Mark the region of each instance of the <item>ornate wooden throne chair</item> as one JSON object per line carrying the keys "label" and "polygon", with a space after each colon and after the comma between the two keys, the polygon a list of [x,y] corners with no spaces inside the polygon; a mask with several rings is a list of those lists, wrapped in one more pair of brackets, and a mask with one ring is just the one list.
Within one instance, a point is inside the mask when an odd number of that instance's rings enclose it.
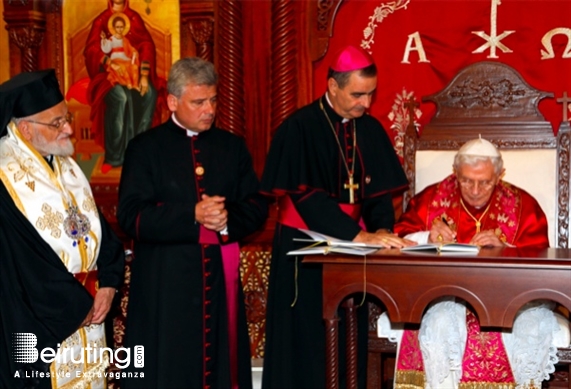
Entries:
{"label": "ornate wooden throne chair", "polygon": [[[467,141],[481,136],[495,144],[502,153],[506,174],[503,179],[524,189],[533,195],[539,202],[548,219],[550,247],[570,248],[569,202],[570,184],[571,133],[568,121],[564,121],[555,136],[550,122],[545,120],[538,110],[538,102],[543,98],[554,97],[552,93],[534,89],[512,68],[502,63],[485,61],[473,64],[461,70],[451,82],[440,92],[423,98],[422,102],[433,102],[438,109],[435,115],[418,136],[413,117],[413,101],[410,105],[410,118],[404,141],[404,167],[411,186],[403,197],[403,210],[412,196],[431,184],[441,180],[451,173],[454,155],[460,146]],[[371,332],[369,344],[369,387],[377,387],[387,380],[387,355],[394,355],[397,346],[384,338],[378,338],[376,334],[376,319],[381,309],[373,305],[370,309],[371,315]],[[571,350],[568,344],[566,348],[559,348],[558,353],[561,366],[550,382],[550,387],[571,387]],[[563,312],[568,318],[570,312]]]}

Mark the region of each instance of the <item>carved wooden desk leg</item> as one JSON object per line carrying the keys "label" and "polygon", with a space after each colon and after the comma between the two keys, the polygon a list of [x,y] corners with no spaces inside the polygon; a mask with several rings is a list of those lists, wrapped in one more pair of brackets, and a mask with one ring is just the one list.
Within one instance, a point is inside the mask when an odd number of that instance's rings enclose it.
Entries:
{"label": "carved wooden desk leg", "polygon": [[357,327],[356,308],[353,297],[348,299],[341,305],[345,310],[347,328],[346,329],[346,355],[347,389],[357,389],[358,385],[357,380]]}
{"label": "carved wooden desk leg", "polygon": [[334,317],[325,319],[326,333],[326,389],[339,389],[339,377],[338,344],[338,318]]}

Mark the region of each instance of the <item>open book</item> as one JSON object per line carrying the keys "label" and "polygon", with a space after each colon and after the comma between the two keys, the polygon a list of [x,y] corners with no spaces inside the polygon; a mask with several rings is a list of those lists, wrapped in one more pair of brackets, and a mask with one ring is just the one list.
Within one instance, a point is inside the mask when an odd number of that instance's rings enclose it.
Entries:
{"label": "open book", "polygon": [[295,250],[289,251],[287,255],[299,255],[322,254],[335,253],[357,255],[366,255],[374,252],[383,247],[382,245],[370,245],[363,243],[341,240],[313,231],[302,229],[298,229],[308,235],[308,239],[294,239],[295,241],[306,242],[311,242],[311,244],[305,247]]}
{"label": "open book", "polygon": [[445,253],[471,253],[476,254],[480,251],[480,247],[476,245],[460,243],[429,243],[423,244],[401,248],[401,252],[415,252],[422,251],[426,252]]}

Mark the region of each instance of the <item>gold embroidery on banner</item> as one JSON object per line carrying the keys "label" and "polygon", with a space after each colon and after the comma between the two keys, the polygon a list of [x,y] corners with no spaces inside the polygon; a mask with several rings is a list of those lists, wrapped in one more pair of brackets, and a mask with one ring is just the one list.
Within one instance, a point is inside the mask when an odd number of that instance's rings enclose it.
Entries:
{"label": "gold embroidery on banner", "polygon": [[504,38],[515,32],[514,30],[507,30],[498,35],[497,32],[497,14],[498,12],[497,7],[501,4],[500,0],[492,0],[491,8],[490,27],[490,33],[489,35],[482,31],[472,31],[472,33],[480,37],[487,42],[475,50],[471,53],[482,53],[488,48],[490,48],[490,53],[486,58],[499,58],[496,54],[496,48],[498,48],[505,53],[510,53],[513,51],[510,49],[501,42]]}
{"label": "gold embroidery on banner", "polygon": [[[408,110],[405,105],[410,99],[414,99],[414,92],[408,92],[403,88],[402,93],[397,94],[388,117],[392,123],[390,128],[393,130],[394,138],[394,148],[398,156],[403,157],[404,140],[404,136],[409,123],[409,117]],[[421,109],[415,108],[415,118],[418,119],[421,117],[422,113]],[[415,121],[414,126],[418,129],[420,125]]]}
{"label": "gold embroidery on banner", "polygon": [[365,49],[370,50],[371,46],[374,42],[375,29],[379,23],[382,23],[383,19],[387,17],[391,14],[398,10],[402,9],[406,9],[410,1],[411,0],[395,0],[397,1],[392,1],[386,4],[382,4],[378,7],[375,8],[373,15],[369,17],[369,22],[363,33],[365,39],[361,41],[361,47]]}
{"label": "gold embroidery on banner", "polygon": [[63,215],[59,212],[52,212],[52,207],[45,203],[42,206],[42,212],[44,212],[44,217],[39,217],[36,223],[36,227],[41,230],[51,230],[51,236],[55,238],[60,238],[61,232],[59,225],[63,223]]}
{"label": "gold embroidery on banner", "polygon": [[549,31],[542,37],[541,42],[545,50],[541,50],[541,60],[555,58],[555,53],[552,44],[552,40],[554,36],[559,34],[563,35],[567,37],[567,44],[562,54],[561,58],[571,58],[571,28],[559,27],[560,28],[555,28]]}

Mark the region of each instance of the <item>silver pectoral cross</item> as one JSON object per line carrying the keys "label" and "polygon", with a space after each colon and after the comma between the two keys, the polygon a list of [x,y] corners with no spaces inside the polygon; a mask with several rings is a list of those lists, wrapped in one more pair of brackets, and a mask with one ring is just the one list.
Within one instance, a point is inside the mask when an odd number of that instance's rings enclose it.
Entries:
{"label": "silver pectoral cross", "polygon": [[353,176],[351,173],[349,176],[348,183],[344,183],[344,189],[348,189],[349,191],[349,201],[350,205],[355,203],[354,195],[354,191],[359,188],[359,184],[355,184],[353,180]]}

